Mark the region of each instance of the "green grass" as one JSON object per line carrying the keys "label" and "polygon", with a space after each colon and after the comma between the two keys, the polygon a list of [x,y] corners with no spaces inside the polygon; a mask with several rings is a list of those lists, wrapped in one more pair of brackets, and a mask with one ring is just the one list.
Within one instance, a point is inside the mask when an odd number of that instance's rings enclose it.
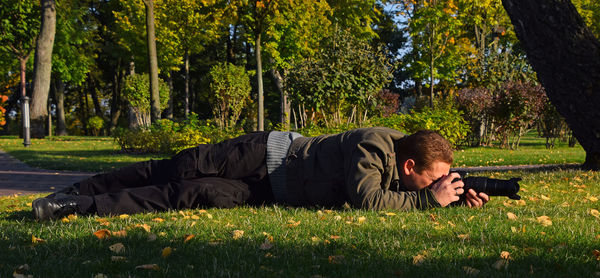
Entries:
{"label": "green grass", "polygon": [[[68,222],[58,221],[38,223],[30,218],[30,204],[35,196],[0,197],[0,277],[9,277],[20,266],[27,264],[30,268],[20,272],[38,277],[91,277],[100,273],[113,277],[311,277],[381,277],[405,276],[410,277],[466,276],[465,267],[476,269],[481,277],[531,276],[538,277],[595,277],[600,271],[600,262],[594,250],[600,249],[600,226],[593,210],[600,210],[600,172],[559,171],[546,173],[489,173],[492,177],[522,176],[522,203],[504,198],[495,198],[482,209],[471,209],[463,207],[441,208],[424,211],[391,211],[381,212],[350,209],[329,211],[323,208],[294,208],[275,206],[176,211],[104,218],[81,216]],[[127,236],[98,239],[93,233],[101,229],[127,232]],[[507,267],[498,269],[494,266],[504,250],[510,254]],[[108,247],[121,242],[125,248],[121,254],[113,253]],[[158,270],[142,270],[135,267],[143,264],[157,264]],[[544,226],[537,219],[541,216],[548,216],[553,225]],[[173,248],[172,254],[165,258],[160,255],[165,247]],[[237,240],[233,235],[235,230],[245,231]],[[518,216],[514,221],[506,217],[509,212]],[[135,225],[149,224],[149,232]],[[420,255],[424,258],[421,265],[414,264]],[[45,241],[33,243],[32,236]],[[195,235],[185,243],[185,235]]]}
{"label": "green grass", "polygon": [[[455,161],[453,166],[457,167],[472,166],[488,166],[511,165],[526,165],[549,164],[566,164],[577,163],[582,164],[585,160],[585,152],[579,143],[574,147],[568,147],[568,143],[557,140],[554,148],[548,150],[545,146],[545,138],[537,138],[537,132],[530,132],[522,138],[519,148],[515,150],[503,149],[498,147],[465,147],[459,150],[455,151]],[[499,144],[496,142],[495,146]]]}
{"label": "green grass", "polygon": [[45,169],[60,170],[66,170],[90,172],[100,172],[118,168],[128,165],[134,162],[143,161],[151,159],[160,159],[168,157],[167,155],[153,154],[135,154],[119,153],[120,148],[114,142],[112,138],[108,137],[95,137],[69,136],[53,137],[49,139],[32,139],[32,145],[26,148],[22,145],[24,139],[20,139],[16,136],[0,136],[0,148],[14,157],[26,163],[31,166]]}

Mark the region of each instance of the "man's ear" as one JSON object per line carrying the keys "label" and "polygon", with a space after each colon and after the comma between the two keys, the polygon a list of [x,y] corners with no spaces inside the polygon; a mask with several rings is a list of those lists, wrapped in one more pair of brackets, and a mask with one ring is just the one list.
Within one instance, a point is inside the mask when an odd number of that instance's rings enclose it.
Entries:
{"label": "man's ear", "polygon": [[412,159],[407,159],[402,165],[402,171],[406,177],[407,176],[410,175],[414,170],[415,165],[415,161]]}

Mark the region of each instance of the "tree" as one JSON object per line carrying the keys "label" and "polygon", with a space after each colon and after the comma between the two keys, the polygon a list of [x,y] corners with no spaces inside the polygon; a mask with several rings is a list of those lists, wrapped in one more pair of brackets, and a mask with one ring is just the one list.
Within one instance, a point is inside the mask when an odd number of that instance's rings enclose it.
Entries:
{"label": "tree", "polygon": [[51,79],[52,57],[52,53],[54,42],[56,23],[56,6],[54,0],[40,0],[41,10],[41,22],[39,35],[37,40],[35,52],[34,71],[32,94],[31,111],[30,115],[31,121],[31,136],[34,138],[43,138],[45,135],[45,125],[48,114],[48,98]]}
{"label": "tree", "polygon": [[66,87],[73,87],[81,85],[94,65],[94,55],[93,51],[98,48],[95,25],[91,22],[87,22],[92,18],[85,19],[89,7],[76,0],[63,0],[57,3],[57,30],[55,39],[52,62],[52,89],[56,103],[56,117],[57,121],[56,130],[56,135],[67,135],[66,129],[64,97]]}
{"label": "tree", "polygon": [[600,107],[600,43],[588,28],[572,3],[567,0],[549,0],[545,1],[529,0],[503,0],[503,4],[509,15],[529,60],[534,69],[550,100],[556,107],[558,112],[563,116],[576,137],[586,152],[584,167],[600,171],[600,113],[597,107]]}
{"label": "tree", "polygon": [[158,83],[158,67],[156,45],[155,28],[154,5],[154,0],[143,0],[146,8],[146,25],[147,43],[149,67],[150,86],[151,96],[151,122],[154,123],[160,119],[160,101]]}
{"label": "tree", "polygon": [[[36,41],[40,23],[40,10],[35,1],[1,0],[0,5],[0,42],[0,50],[11,53],[16,56],[19,61],[20,67],[20,82],[22,107],[25,107],[26,87],[26,66]],[[22,118],[23,122],[24,137],[26,146],[29,144],[27,136],[29,124],[27,121],[29,114]]]}
{"label": "tree", "polygon": [[446,1],[432,0],[428,0],[416,1],[409,0],[405,1],[401,1],[406,14],[412,14],[408,23],[408,30],[411,36],[413,46],[410,65],[411,69],[416,80],[429,79],[429,94],[430,106],[433,107],[433,103],[435,92],[434,88],[436,80],[441,81],[446,81],[453,80],[456,73],[456,67],[460,64],[461,58],[456,44],[456,40],[460,33],[460,27],[462,23],[458,17],[458,8],[453,0]]}

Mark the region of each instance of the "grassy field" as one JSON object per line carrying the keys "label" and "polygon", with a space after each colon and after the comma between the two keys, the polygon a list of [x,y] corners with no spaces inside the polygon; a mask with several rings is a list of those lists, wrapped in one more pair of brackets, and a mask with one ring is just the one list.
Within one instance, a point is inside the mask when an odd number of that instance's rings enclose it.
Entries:
{"label": "grassy field", "polygon": [[[458,167],[471,166],[482,166],[515,165],[548,164],[584,163],[585,158],[585,152],[579,143],[574,147],[568,147],[568,143],[557,140],[554,148],[548,150],[545,146],[545,138],[537,138],[537,132],[530,132],[521,139],[521,144],[517,150],[503,149],[496,147],[465,147],[455,151],[455,161],[454,166]],[[495,146],[499,144],[496,142]]]}
{"label": "grassy field", "polygon": [[598,277],[600,273],[600,201],[600,173],[569,170],[546,173],[488,173],[493,177],[522,176],[522,202],[496,197],[481,210],[462,207],[441,208],[424,211],[368,211],[351,209],[293,208],[279,206],[247,207],[232,209],[201,209],[108,217],[81,216],[52,222],[37,223],[30,218],[30,204],[36,196],[0,197],[0,277],[9,277],[15,273],[40,277],[394,277],[468,277],[476,274],[480,277]]}
{"label": "grassy field", "polygon": [[[119,152],[119,148],[110,137],[78,137],[74,136],[56,137],[48,139],[33,139],[31,147],[25,148],[22,144],[22,140],[14,136],[0,136],[0,148],[16,158],[34,167],[57,170],[69,170],[95,172],[99,172],[122,167],[131,163],[151,159],[161,159],[169,156],[162,154],[128,154]],[[585,152],[579,144],[572,148],[561,142],[557,142],[557,146],[552,149],[545,149],[545,139],[536,137],[534,133],[529,133],[522,140],[521,146],[516,150],[501,149],[497,147],[489,147],[463,148],[455,151],[455,167],[473,166],[547,164],[583,163],[585,158]]]}
{"label": "grassy field", "polygon": [[138,161],[142,161],[152,159],[160,159],[168,157],[168,155],[152,154],[135,154],[119,153],[120,147],[114,143],[113,138],[107,137],[65,136],[42,139],[32,139],[32,145],[26,148],[22,145],[24,139],[20,139],[16,136],[0,136],[0,148],[14,157],[26,163],[31,166],[45,169],[60,170],[82,171],[87,172],[100,172],[122,167]]}

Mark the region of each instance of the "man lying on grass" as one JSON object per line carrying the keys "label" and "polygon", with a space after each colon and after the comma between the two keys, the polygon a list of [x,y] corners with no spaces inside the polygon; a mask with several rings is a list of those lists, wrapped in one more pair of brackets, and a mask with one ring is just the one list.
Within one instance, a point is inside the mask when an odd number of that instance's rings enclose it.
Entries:
{"label": "man lying on grass", "polygon": [[110,172],[96,175],[46,197],[37,199],[32,203],[33,215],[36,220],[58,219],[73,213],[105,215],[203,207],[229,208],[244,204],[256,205],[272,203],[278,203],[296,206],[313,206],[336,207],[347,203],[354,208],[373,209],[425,209],[433,207],[444,207],[459,201],[470,207],[481,207],[489,200],[489,196],[470,189],[461,200],[458,196],[464,193],[462,180],[452,181],[460,176],[456,173],[448,173],[454,156],[448,141],[436,132],[424,130],[409,136],[392,129],[376,127],[356,129],[338,134],[313,137],[303,137],[298,133],[277,131],[252,133],[215,144],[206,144],[184,150],[169,159],[141,162]]}

